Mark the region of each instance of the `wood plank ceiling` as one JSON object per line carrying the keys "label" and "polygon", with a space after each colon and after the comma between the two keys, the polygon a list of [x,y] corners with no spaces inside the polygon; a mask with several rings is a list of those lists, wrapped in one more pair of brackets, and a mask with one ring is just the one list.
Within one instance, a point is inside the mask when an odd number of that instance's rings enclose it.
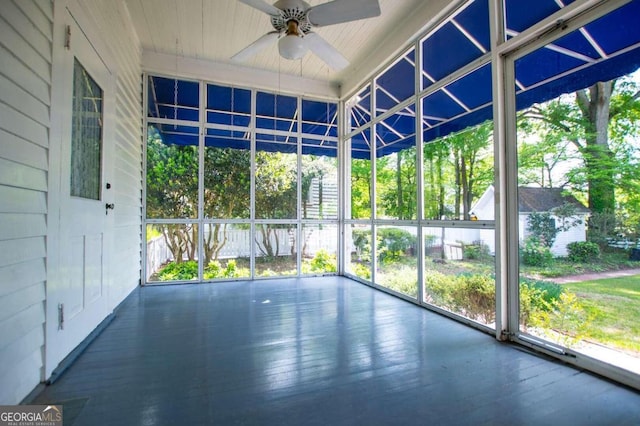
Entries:
{"label": "wood plank ceiling", "polygon": [[[225,64],[230,62],[230,57],[273,28],[267,15],[235,0],[125,0],[143,49],[147,51],[172,55],[179,57],[200,59]],[[339,72],[334,71],[312,53],[308,53],[300,60],[291,61],[280,57],[275,43],[246,62],[243,66],[339,84],[369,55],[423,2],[419,0],[380,0],[381,15],[374,18],[313,29],[336,48],[350,63],[349,67]],[[312,6],[326,2],[326,0],[306,0]]]}

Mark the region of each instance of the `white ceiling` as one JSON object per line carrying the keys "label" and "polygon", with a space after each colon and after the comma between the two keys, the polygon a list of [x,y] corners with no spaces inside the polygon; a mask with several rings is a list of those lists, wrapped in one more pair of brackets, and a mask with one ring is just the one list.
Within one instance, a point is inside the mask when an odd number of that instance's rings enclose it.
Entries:
{"label": "white ceiling", "polygon": [[[230,57],[272,29],[269,16],[236,0],[125,0],[144,52],[148,54],[162,54],[207,61],[230,65]],[[275,43],[245,63],[245,67],[327,82],[338,86],[365,62],[375,56],[381,45],[395,32],[401,32],[406,41],[406,31],[401,30],[407,21],[415,21],[415,11],[429,2],[422,0],[380,0],[381,15],[374,18],[313,29],[340,51],[344,57],[350,61],[350,66],[339,72],[335,72],[310,52],[301,59],[293,61],[280,58]],[[306,0],[312,6],[326,2],[326,0]]]}

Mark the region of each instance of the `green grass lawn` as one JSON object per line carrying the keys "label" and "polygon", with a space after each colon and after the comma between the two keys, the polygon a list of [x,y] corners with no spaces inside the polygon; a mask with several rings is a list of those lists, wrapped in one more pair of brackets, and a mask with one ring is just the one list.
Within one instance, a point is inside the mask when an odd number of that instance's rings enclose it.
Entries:
{"label": "green grass lawn", "polygon": [[633,351],[640,356],[640,275],[580,282],[562,285],[564,288],[576,294],[583,303],[584,310],[591,316],[591,322],[586,333],[585,338],[613,347]]}

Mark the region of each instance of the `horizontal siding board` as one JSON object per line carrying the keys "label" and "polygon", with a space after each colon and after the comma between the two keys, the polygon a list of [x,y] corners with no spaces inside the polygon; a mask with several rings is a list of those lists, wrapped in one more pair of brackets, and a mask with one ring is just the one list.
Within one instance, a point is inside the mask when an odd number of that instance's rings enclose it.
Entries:
{"label": "horizontal siding board", "polygon": [[48,147],[48,128],[14,109],[3,103],[0,103],[0,128],[25,139],[44,147]]}
{"label": "horizontal siding board", "polygon": [[[27,288],[23,291],[15,293],[17,298],[19,296],[24,296],[30,303],[33,298],[33,303],[26,308],[14,313],[9,317],[0,320],[0,336],[4,336],[0,341],[0,351],[12,342],[18,340],[21,336],[26,334],[33,329],[42,325],[45,319],[44,308],[44,283]],[[20,300],[13,300],[14,304],[25,304]],[[7,297],[8,301],[16,298]]]}
{"label": "horizontal siding board", "polygon": [[41,375],[42,359],[41,349],[39,348],[27,355],[10,369],[8,369],[5,375],[0,375],[0,383],[6,384],[10,382],[11,386],[0,386],[0,401],[7,403],[18,404],[25,396],[29,394],[42,379]]}
{"label": "horizontal siding board", "polygon": [[36,169],[22,164],[0,158],[0,185],[10,186],[35,190],[47,191],[47,176],[45,171]]}
{"label": "horizontal siding board", "polygon": [[48,1],[44,0],[46,1],[39,1],[35,2],[35,4],[45,15],[52,23],[53,21],[53,3],[52,1]]}
{"label": "horizontal siding board", "polygon": [[47,170],[48,165],[46,148],[32,143],[0,129],[0,157],[38,169],[43,170]]}
{"label": "horizontal siding board", "polygon": [[17,34],[25,40],[47,63],[51,63],[51,42],[28,18],[22,10],[12,1],[4,0],[0,14],[11,26]]}
{"label": "horizontal siding board", "polygon": [[[3,323],[13,317],[20,314],[24,310],[29,308],[34,305],[38,305],[41,309],[45,296],[45,287],[43,282],[39,282],[22,288],[14,292],[3,296],[0,300],[0,323]],[[0,349],[9,342],[0,341]]]}
{"label": "horizontal siding board", "polygon": [[48,82],[32,73],[26,65],[18,60],[9,50],[0,45],[0,56],[2,59],[0,62],[0,74],[2,74],[22,88],[44,103],[50,104],[49,90],[50,86]]}
{"label": "horizontal siding board", "polygon": [[10,99],[12,107],[23,114],[28,116],[42,125],[49,127],[50,121],[49,110],[49,106],[45,104],[4,76],[0,75],[0,91],[2,100],[7,104]]}
{"label": "horizontal siding board", "polygon": [[19,59],[32,71],[45,81],[51,81],[51,74],[50,61],[44,58],[12,28],[10,24],[4,19],[0,17],[0,42],[7,50],[14,52],[19,52]]}
{"label": "horizontal siding board", "polygon": [[41,191],[37,191],[0,185],[0,200],[3,200],[0,204],[0,213],[46,213],[46,193]]}
{"label": "horizontal siding board", "polygon": [[45,237],[30,237],[32,238],[14,239],[15,240],[0,241],[0,253],[4,253],[0,258],[0,267],[20,263],[26,260],[44,258],[45,256]]}
{"label": "horizontal siding board", "polygon": [[0,240],[9,240],[19,238],[41,236],[46,235],[46,219],[44,214],[10,214],[0,213]]}
{"label": "horizontal siding board", "polygon": [[[21,362],[24,358],[30,356],[36,349],[39,353],[44,340],[44,332],[43,327],[37,327],[22,335],[19,339],[12,342],[12,343],[0,350],[0,377],[4,376],[12,369]],[[35,381],[32,385],[32,388],[39,382]]]}
{"label": "horizontal siding board", "polygon": [[0,297],[4,296],[36,283],[45,281],[46,275],[45,258],[37,258],[18,263],[0,267]]}
{"label": "horizontal siding board", "polygon": [[[20,0],[14,1],[14,3],[33,24],[47,40],[51,41],[53,32],[51,17],[48,15],[34,3]],[[53,3],[51,2],[40,2],[43,3]]]}

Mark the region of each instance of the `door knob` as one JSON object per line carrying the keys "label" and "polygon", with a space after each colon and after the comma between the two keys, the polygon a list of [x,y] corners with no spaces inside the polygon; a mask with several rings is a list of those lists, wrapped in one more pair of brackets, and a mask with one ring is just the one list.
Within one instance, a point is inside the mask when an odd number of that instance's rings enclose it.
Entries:
{"label": "door knob", "polygon": [[112,203],[106,203],[105,207],[107,210],[112,209],[112,211],[115,207],[116,206]]}

